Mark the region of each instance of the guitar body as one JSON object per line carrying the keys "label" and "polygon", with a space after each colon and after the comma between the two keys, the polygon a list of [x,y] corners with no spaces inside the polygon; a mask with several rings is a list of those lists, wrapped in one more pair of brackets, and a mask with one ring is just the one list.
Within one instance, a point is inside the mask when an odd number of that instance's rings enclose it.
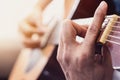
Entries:
{"label": "guitar body", "polygon": [[[65,78],[61,68],[59,64],[56,59],[57,51],[58,47],[56,44],[56,47],[53,52],[52,55],[49,60],[42,73],[39,77],[38,80],[65,80]],[[75,11],[74,14],[73,14],[71,19],[74,20],[72,19],[84,18],[93,17],[95,11],[98,6],[102,0],[81,0],[78,5],[78,6]],[[105,0],[108,4],[108,11],[107,13],[108,15],[116,13],[115,10],[115,8],[112,0]]]}

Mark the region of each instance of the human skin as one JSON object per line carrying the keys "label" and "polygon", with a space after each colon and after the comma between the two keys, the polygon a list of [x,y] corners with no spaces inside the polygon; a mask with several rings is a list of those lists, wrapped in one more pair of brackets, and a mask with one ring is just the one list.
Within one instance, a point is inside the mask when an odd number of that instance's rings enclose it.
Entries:
{"label": "human skin", "polygon": [[[31,38],[33,34],[36,34],[41,37],[48,31],[45,26],[42,22],[43,18],[42,15],[44,11],[53,0],[38,0],[38,1],[33,10],[29,15],[25,17],[26,18],[22,20],[19,24],[19,30],[21,34],[21,39],[25,47],[33,48],[40,47],[41,47],[40,42],[41,44],[41,38],[38,37],[34,40]],[[68,16],[69,12],[70,11],[75,0],[64,0],[64,13],[63,11],[64,15],[64,19],[65,18]]]}
{"label": "human skin", "polygon": [[[52,0],[38,0],[38,2],[37,3],[33,9],[33,10],[29,15],[25,17],[26,18],[22,20],[19,24],[19,31],[21,34],[21,39],[25,47],[33,48],[37,47],[41,47],[40,46],[41,39],[38,37],[44,35],[44,34],[47,30],[46,29],[44,24],[43,26],[42,20],[43,20],[42,16],[43,12],[49,3],[51,3]],[[37,34],[38,35],[36,39],[35,40],[31,38],[33,34]]]}
{"label": "human skin", "polygon": [[[106,1],[105,3],[103,0],[97,9],[94,15],[94,18],[92,24],[87,26],[88,25],[79,25],[69,20],[65,20],[63,23],[63,28],[62,26],[61,34],[58,51],[57,55],[57,59],[60,64],[63,71],[67,80],[112,80],[113,71],[112,67],[110,54],[108,49],[105,45],[103,48],[101,55],[95,55],[95,43],[97,36],[102,24],[106,14],[108,5],[107,7]],[[84,41],[80,43],[76,42],[75,37],[76,39],[76,35],[77,35],[84,38]]]}

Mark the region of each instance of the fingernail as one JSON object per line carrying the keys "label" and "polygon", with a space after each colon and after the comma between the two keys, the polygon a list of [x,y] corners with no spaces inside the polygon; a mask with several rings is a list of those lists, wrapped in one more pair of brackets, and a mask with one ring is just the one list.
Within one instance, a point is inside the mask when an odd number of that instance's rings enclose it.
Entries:
{"label": "fingernail", "polygon": [[99,6],[102,7],[100,6],[104,6],[105,2],[106,1],[102,1]]}
{"label": "fingernail", "polygon": [[106,6],[106,2],[104,1],[102,1],[99,6],[100,7]]}

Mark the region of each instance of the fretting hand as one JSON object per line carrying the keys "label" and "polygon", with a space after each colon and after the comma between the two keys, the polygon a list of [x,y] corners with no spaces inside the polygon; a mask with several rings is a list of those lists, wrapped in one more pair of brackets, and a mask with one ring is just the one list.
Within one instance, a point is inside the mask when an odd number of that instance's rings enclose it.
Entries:
{"label": "fretting hand", "polygon": [[[66,20],[63,24],[63,29],[62,29],[60,41],[58,51],[57,58],[61,66],[67,80],[112,80],[113,69],[112,68],[111,59],[109,51],[106,47],[103,48],[103,52],[101,54],[103,55],[95,55],[95,42],[100,28],[102,24],[107,11],[107,5],[103,0],[99,6],[96,11],[94,15],[94,18],[92,24],[90,26],[86,26],[88,27],[88,29],[84,26],[86,25],[79,25],[69,20]],[[80,43],[76,42],[75,37],[76,39],[76,35],[80,36],[85,38],[83,42]]]}

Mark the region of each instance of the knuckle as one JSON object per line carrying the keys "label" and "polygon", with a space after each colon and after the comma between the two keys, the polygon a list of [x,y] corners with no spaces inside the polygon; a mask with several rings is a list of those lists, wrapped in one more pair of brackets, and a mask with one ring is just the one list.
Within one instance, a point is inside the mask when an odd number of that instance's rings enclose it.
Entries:
{"label": "knuckle", "polygon": [[100,9],[96,11],[95,16],[99,17],[100,15],[101,17],[101,10]]}
{"label": "knuckle", "polygon": [[72,23],[71,22],[71,20],[67,19],[66,19],[62,22],[66,24]]}
{"label": "knuckle", "polygon": [[61,27],[61,33],[65,33],[67,28],[69,28],[65,25],[67,25],[67,21],[65,19],[62,23],[62,27],[61,25],[62,29]]}
{"label": "knuckle", "polygon": [[57,55],[57,59],[59,63],[69,64],[70,60],[70,56],[67,50],[63,49],[63,50],[60,51],[60,49]]}
{"label": "knuckle", "polygon": [[61,62],[61,58],[58,54],[57,56],[57,61],[60,62]]}
{"label": "knuckle", "polygon": [[97,25],[92,24],[89,29],[89,32],[93,34],[96,34],[98,31]]}
{"label": "knuckle", "polygon": [[60,49],[61,47],[59,45],[57,53],[57,57],[56,57],[58,62],[61,62],[61,58],[62,54],[61,55],[62,50]]}
{"label": "knuckle", "polygon": [[71,22],[70,20],[66,19],[62,22],[62,30],[66,32],[66,30],[70,28]]}
{"label": "knuckle", "polygon": [[60,64],[61,63],[63,62],[62,59],[62,58],[58,52],[57,56],[57,60]]}
{"label": "knuckle", "polygon": [[71,25],[72,25],[70,21],[71,20],[66,20],[68,19],[64,20],[62,23],[62,28],[61,29],[60,36],[61,40],[65,43],[68,43],[68,39],[69,35],[72,35],[70,33],[71,29]]}
{"label": "knuckle", "polygon": [[72,59],[70,54],[68,53],[71,53],[67,50],[64,50],[63,54],[63,58],[62,59],[65,64],[69,66],[70,63]]}
{"label": "knuckle", "polygon": [[98,8],[100,9],[95,12],[95,16],[100,17],[104,16],[106,14],[104,10],[102,8]]}

